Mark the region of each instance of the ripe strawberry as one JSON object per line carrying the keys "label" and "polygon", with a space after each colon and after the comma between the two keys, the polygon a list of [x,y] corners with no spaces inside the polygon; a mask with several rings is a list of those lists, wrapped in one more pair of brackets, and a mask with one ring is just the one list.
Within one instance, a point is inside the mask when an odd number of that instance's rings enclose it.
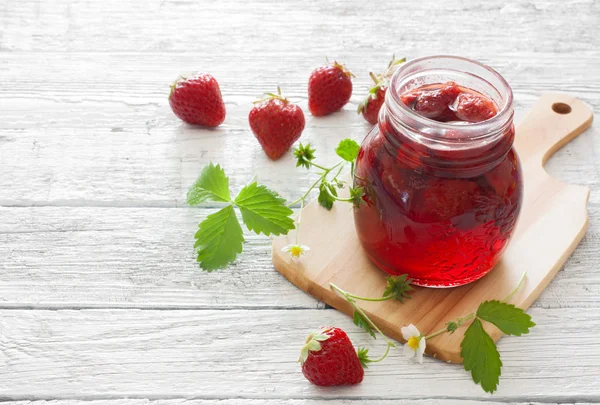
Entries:
{"label": "ripe strawberry", "polygon": [[277,160],[288,151],[294,142],[299,139],[304,128],[305,124],[305,118],[301,108],[296,105],[291,103],[285,98],[281,96],[280,90],[278,87],[278,94],[267,93],[263,99],[257,101],[256,104],[249,113],[249,123],[253,133],[261,145],[266,155],[273,160]]}
{"label": "ripe strawberry", "polygon": [[190,77],[180,77],[172,84],[169,99],[170,106],[177,117],[190,124],[200,125],[208,127],[216,127],[224,121],[226,113],[225,106],[223,101],[218,83],[210,74],[197,74]]}
{"label": "ripe strawberry", "polygon": [[470,122],[479,122],[484,121],[496,115],[497,111],[496,107],[493,102],[493,101],[484,97],[466,93],[461,93],[456,100],[456,109],[455,113],[457,118],[460,120]]}
{"label": "ripe strawberry", "polygon": [[363,379],[364,371],[356,351],[345,332],[339,328],[331,327],[327,327],[319,330],[308,335],[306,343],[302,349],[300,360],[303,374],[311,383],[321,386],[352,385],[360,383]]}
{"label": "ripe strawberry", "polygon": [[372,72],[369,73],[375,84],[369,91],[369,94],[365,100],[358,106],[358,114],[362,114],[366,121],[372,124],[376,124],[378,121],[378,117],[379,111],[384,102],[390,78],[398,66],[406,61],[406,58],[396,60],[394,56],[389,63],[386,72],[375,76]]}
{"label": "ripe strawberry", "polygon": [[310,112],[315,116],[323,116],[339,110],[349,101],[352,93],[352,82],[350,78],[354,76],[341,64],[334,62],[333,65],[327,65],[319,67],[313,71],[309,79],[308,87],[309,107]]}
{"label": "ripe strawberry", "polygon": [[379,111],[385,100],[385,95],[387,91],[387,87],[382,87],[379,85],[377,85],[369,91],[369,96],[359,105],[358,110],[358,114],[362,114],[366,121],[372,124],[376,124],[378,120]]}
{"label": "ripe strawberry", "polygon": [[453,103],[457,97],[461,92],[460,88],[453,82],[448,82],[442,87],[436,90],[422,91],[416,100],[413,109],[420,114],[428,118],[437,119],[448,110],[449,105]]}

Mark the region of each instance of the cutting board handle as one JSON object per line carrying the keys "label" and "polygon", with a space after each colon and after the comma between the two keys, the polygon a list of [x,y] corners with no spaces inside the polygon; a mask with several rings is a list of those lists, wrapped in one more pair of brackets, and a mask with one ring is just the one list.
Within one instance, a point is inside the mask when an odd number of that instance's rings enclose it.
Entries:
{"label": "cutting board handle", "polygon": [[574,97],[565,94],[549,93],[541,96],[522,122],[517,128],[517,135],[515,144],[523,160],[527,160],[531,164],[542,167],[548,159],[559,149],[591,126],[593,118],[593,112],[585,103]]}

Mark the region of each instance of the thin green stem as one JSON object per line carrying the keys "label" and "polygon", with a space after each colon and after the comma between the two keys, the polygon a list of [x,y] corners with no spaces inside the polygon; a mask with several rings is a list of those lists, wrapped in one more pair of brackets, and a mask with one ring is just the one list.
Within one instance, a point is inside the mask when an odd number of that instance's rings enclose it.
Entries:
{"label": "thin green stem", "polygon": [[326,172],[329,172],[333,169],[329,169],[325,167],[315,163],[311,161],[308,161],[309,164],[317,168]]}
{"label": "thin green stem", "polygon": [[[504,303],[508,301],[512,298],[522,285],[526,276],[526,272],[524,272],[516,285],[502,301]],[[476,317],[476,312],[473,312],[458,318],[454,321],[457,325],[457,327],[461,327],[467,322]],[[435,337],[440,335],[446,332],[449,332],[447,327],[426,336],[425,339],[428,340]]]}
{"label": "thin green stem", "polygon": [[304,199],[299,203],[301,203],[300,210],[297,221],[296,232],[296,245],[299,245],[299,241],[300,229],[302,214],[304,206]]}
{"label": "thin green stem", "polygon": [[358,296],[350,293],[348,293],[348,296],[354,299],[360,300],[363,301],[376,302],[385,301],[393,298],[394,296],[395,295],[390,295],[379,298],[371,298]]}
{"label": "thin green stem", "polygon": [[321,177],[314,182],[305,193],[304,195],[303,195],[299,198],[295,200],[291,203],[287,204],[288,207],[290,207],[294,205],[299,202],[304,201],[312,190],[322,181],[323,177],[322,175]]}
{"label": "thin green stem", "polygon": [[344,161],[341,161],[336,164],[330,168],[325,168],[321,166],[315,164],[311,162],[310,163],[316,167],[320,168],[323,172],[320,176],[309,188],[302,196],[292,202],[287,204],[287,207],[290,207],[301,201],[305,201],[308,196],[313,189],[333,170],[344,163]]}
{"label": "thin green stem", "polygon": [[509,293],[509,294],[501,301],[505,303],[509,301],[515,294],[521,286],[526,276],[527,272],[524,272],[521,277],[518,283]]}
{"label": "thin green stem", "polygon": [[327,174],[332,171],[336,168],[340,166],[341,164],[342,166],[342,168],[345,161],[343,160],[341,160],[329,169],[326,170]]}
{"label": "thin green stem", "polygon": [[346,202],[353,202],[354,200],[350,198],[340,198],[332,194],[330,190],[326,187],[325,190],[329,195],[331,198],[337,201]]}
{"label": "thin green stem", "polygon": [[385,359],[388,355],[391,347],[394,346],[395,348],[395,345],[391,344],[388,341],[387,347],[385,352],[380,358],[373,360],[369,360],[368,363],[376,363],[381,361]]}
{"label": "thin green stem", "polygon": [[333,178],[332,181],[337,179],[337,178],[340,174],[342,171],[344,167],[343,165],[341,166],[340,167],[338,171]]}
{"label": "thin green stem", "polygon": [[443,328],[431,334],[426,336],[425,339],[428,340],[435,337],[440,335],[446,332],[447,332],[447,328]]}
{"label": "thin green stem", "polygon": [[389,345],[396,347],[394,343],[384,334],[382,332],[364,312],[354,301],[350,296],[350,294],[344,290],[332,283],[330,283],[330,288],[342,295],[352,306],[353,308],[365,318],[372,328],[376,330],[384,339]]}
{"label": "thin green stem", "polygon": [[[459,327],[460,327],[466,322],[467,322],[475,317],[475,311],[464,316],[460,317],[455,321],[458,326]],[[429,335],[425,336],[425,339],[428,340],[435,337],[440,335],[446,332],[448,332],[448,328],[446,327],[445,327]]]}

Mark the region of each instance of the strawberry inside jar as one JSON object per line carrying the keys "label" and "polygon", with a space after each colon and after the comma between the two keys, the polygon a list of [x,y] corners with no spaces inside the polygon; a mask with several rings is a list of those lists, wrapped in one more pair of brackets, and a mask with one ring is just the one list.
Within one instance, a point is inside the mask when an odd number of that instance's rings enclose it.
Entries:
{"label": "strawberry inside jar", "polygon": [[365,189],[365,203],[355,210],[356,229],[362,244],[372,261],[388,274],[397,275],[406,273],[418,286],[447,287],[462,285],[483,277],[498,263],[514,230],[522,200],[522,183],[520,163],[513,147],[514,137],[512,91],[504,79],[492,69],[477,62],[461,58],[443,56],[418,59],[404,65],[395,73],[379,117],[379,123],[364,140],[357,162],[354,183]]}

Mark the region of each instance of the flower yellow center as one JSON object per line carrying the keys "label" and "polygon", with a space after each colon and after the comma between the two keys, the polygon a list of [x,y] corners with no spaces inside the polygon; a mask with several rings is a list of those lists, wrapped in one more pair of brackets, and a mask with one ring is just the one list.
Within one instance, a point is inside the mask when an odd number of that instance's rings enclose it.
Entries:
{"label": "flower yellow center", "polygon": [[290,254],[295,257],[300,257],[301,253],[302,255],[303,249],[299,246],[292,246],[290,249]]}
{"label": "flower yellow center", "polygon": [[419,347],[420,338],[418,336],[414,336],[409,338],[407,344],[412,350],[416,351]]}

